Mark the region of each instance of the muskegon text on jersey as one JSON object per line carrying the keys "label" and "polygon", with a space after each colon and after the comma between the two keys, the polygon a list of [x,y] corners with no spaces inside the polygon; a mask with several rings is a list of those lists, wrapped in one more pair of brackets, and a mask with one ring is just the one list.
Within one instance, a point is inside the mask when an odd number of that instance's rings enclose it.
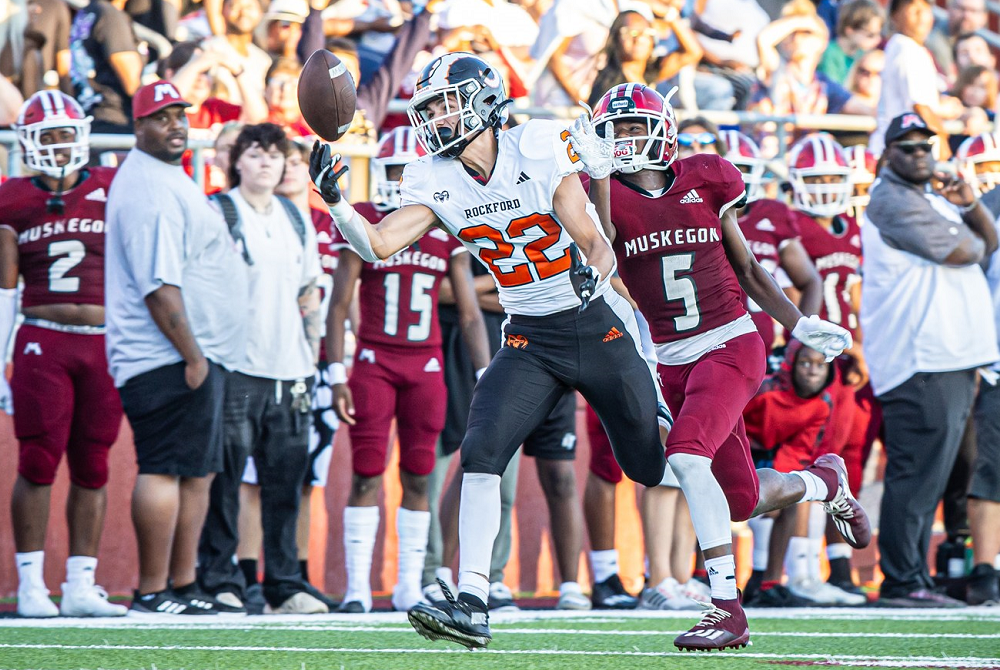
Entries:
{"label": "muskegon text on jersey", "polygon": [[64,234],[88,233],[103,234],[105,226],[104,221],[100,219],[80,218],[75,217],[37,225],[23,231],[18,236],[18,245],[28,242]]}
{"label": "muskegon text on jersey", "polygon": [[720,242],[720,236],[717,228],[705,227],[655,231],[630,239],[625,242],[626,257],[659,249],[669,247]]}

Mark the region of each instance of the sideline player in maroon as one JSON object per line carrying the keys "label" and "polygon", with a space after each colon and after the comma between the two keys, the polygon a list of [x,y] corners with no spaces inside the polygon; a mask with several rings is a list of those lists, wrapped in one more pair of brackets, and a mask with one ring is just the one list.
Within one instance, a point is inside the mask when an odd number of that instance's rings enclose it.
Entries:
{"label": "sideline player in maroon", "polygon": [[[749,641],[749,631],[736,586],[729,519],[741,520],[805,500],[823,501],[850,542],[862,547],[870,543],[870,527],[863,509],[850,494],[843,462],[835,455],[822,456],[807,470],[786,474],[767,469],[755,471],[742,419],[742,410],[758,389],[765,369],[763,344],[744,306],[740,289],[806,344],[832,358],[851,345],[850,333],[815,316],[805,318],[753,257],[736,221],[736,211],[746,197],[740,171],[717,155],[696,155],[676,162],[676,124],[671,106],[656,92],[640,84],[623,84],[608,91],[597,104],[593,122],[582,116],[570,131],[577,151],[594,180],[590,190],[618,260],[620,276],[648,321],[657,352],[659,377],[664,397],[676,417],[666,445],[667,459],[685,493],[711,582],[712,598],[699,623],[673,641],[680,649],[705,650],[745,646]],[[605,178],[614,170],[618,173],[613,181]]]}
{"label": "sideline player in maroon", "polygon": [[[121,402],[108,373],[104,333],[104,227],[106,199],[115,170],[99,167],[88,169],[90,121],[76,101],[60,92],[42,91],[32,96],[21,109],[16,127],[26,165],[40,174],[7,180],[0,189],[0,344],[6,349],[16,319],[18,276],[23,277],[22,312],[25,319],[15,340],[10,390],[3,380],[4,409],[9,412],[12,391],[15,431],[20,447],[18,471],[11,504],[19,581],[17,609],[21,617],[124,616],[127,608],[109,603],[105,591],[93,583],[107,502],[108,450],[118,435],[122,414]],[[67,506],[70,546],[60,608],[49,600],[43,577],[43,553],[53,483],[62,454],[67,454],[71,484]]]}
{"label": "sideline player in maroon", "polygon": [[[398,551],[398,575],[391,602],[396,610],[407,611],[423,599],[422,578],[430,519],[426,481],[434,466],[437,439],[444,427],[447,397],[437,307],[441,279],[450,278],[465,341],[479,377],[490,361],[486,331],[473,283],[469,254],[456,238],[434,228],[415,243],[383,261],[367,263],[348,246],[342,248],[334,281],[334,291],[328,318],[327,357],[330,362],[335,412],[349,426],[354,476],[344,516],[344,541],[348,586],[340,612],[370,612],[372,605],[370,577],[373,550],[379,525],[378,492],[387,461],[391,423],[395,417],[400,447],[399,465],[403,496],[397,515]],[[399,183],[405,163],[424,154],[411,127],[399,127],[384,137],[377,152],[386,161],[386,182],[396,182],[396,189],[380,189],[380,203],[355,203],[353,207],[374,225],[399,207]],[[353,369],[348,380],[344,366],[344,322],[359,278],[360,321]]]}
{"label": "sideline player in maroon", "polygon": [[[862,256],[859,224],[849,213],[854,187],[851,177],[852,169],[843,148],[827,133],[814,133],[801,138],[788,153],[789,174],[797,220],[803,246],[816,266],[823,283],[823,301],[819,312],[820,316],[851,331],[855,342],[837,361],[835,379],[830,388],[833,404],[831,419],[820,446],[820,452],[840,454],[845,461],[852,490],[856,495],[860,489],[864,462],[876,434],[878,415],[870,388],[867,384],[868,374],[862,350],[858,318],[861,284],[859,272]],[[827,532],[827,553],[832,562],[831,582],[844,590],[861,593],[852,581],[849,565],[851,548],[836,542],[836,533]],[[822,541],[820,537],[811,537],[809,551],[815,568]]]}
{"label": "sideline player in maroon", "polygon": [[[747,204],[737,212],[738,224],[758,263],[774,276],[780,267],[800,294],[798,306],[804,315],[818,314],[823,293],[820,277],[802,245],[794,213],[782,202],[765,197],[764,184],[765,163],[755,142],[739,131],[727,130],[720,133],[726,151],[725,158],[740,170],[746,187]],[[753,301],[747,298],[747,308],[764,342],[766,354],[770,354],[775,340],[774,320]]]}

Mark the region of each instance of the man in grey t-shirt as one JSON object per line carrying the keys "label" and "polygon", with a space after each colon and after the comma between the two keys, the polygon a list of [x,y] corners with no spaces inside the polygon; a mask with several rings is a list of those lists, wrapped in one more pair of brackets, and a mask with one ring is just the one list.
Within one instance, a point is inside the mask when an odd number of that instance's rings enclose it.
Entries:
{"label": "man in grey t-shirt", "polygon": [[132,513],[138,541],[140,578],[132,610],[173,614],[214,614],[227,608],[196,590],[196,548],[206,513],[211,480],[222,467],[223,411],[226,370],[243,358],[248,300],[246,268],[223,219],[179,164],[187,145],[186,103],[171,83],[161,81],[141,88],[134,97],[136,146],[124,161],[109,191],[105,267],[108,364],[133,430],[139,471],[133,495]]}

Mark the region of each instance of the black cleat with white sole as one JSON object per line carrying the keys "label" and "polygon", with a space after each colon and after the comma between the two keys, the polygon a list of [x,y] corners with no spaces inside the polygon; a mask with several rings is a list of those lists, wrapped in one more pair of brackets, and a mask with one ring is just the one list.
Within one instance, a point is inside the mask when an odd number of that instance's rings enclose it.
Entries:
{"label": "black cleat with white sole", "polygon": [[419,603],[408,612],[408,620],[420,635],[432,641],[443,640],[457,643],[470,649],[485,648],[492,640],[488,619],[487,605],[474,596],[462,592],[456,600],[446,585],[438,580],[447,601],[438,605]]}

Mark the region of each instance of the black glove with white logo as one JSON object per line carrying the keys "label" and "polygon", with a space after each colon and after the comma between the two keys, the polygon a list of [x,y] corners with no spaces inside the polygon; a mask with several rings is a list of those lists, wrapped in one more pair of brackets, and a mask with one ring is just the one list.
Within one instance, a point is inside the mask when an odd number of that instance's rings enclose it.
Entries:
{"label": "black glove with white logo", "polygon": [[339,186],[338,179],[349,170],[346,165],[334,172],[335,167],[341,158],[340,154],[333,154],[329,145],[317,140],[314,144],[310,157],[309,168],[310,177],[325,202],[331,205],[338,203],[342,200],[343,195]]}
{"label": "black glove with white logo", "polygon": [[589,305],[590,300],[596,292],[597,286],[601,278],[600,273],[595,266],[585,265],[581,262],[578,248],[575,242],[570,244],[569,250],[571,260],[570,279],[575,292],[581,300],[580,312],[584,311]]}

